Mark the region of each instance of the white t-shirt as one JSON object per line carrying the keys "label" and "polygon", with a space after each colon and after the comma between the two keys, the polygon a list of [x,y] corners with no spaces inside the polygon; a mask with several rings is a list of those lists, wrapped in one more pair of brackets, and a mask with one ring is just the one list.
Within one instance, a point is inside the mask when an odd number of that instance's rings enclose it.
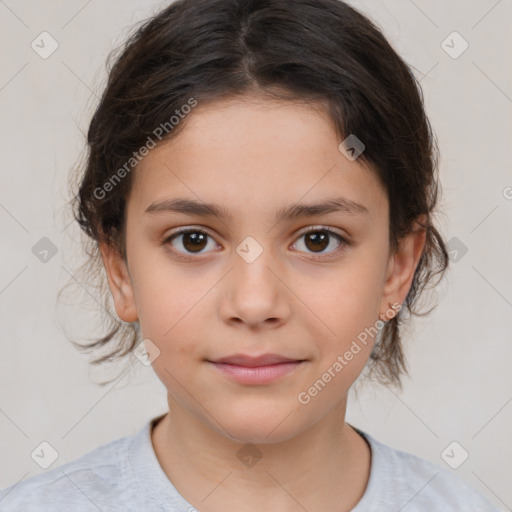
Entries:
{"label": "white t-shirt", "polygon": [[[0,512],[157,512],[196,512],[197,510],[182,497],[165,474],[158,461],[151,442],[151,425],[162,416],[147,422],[138,433],[115,440],[65,464],[0,490]],[[354,427],[368,441],[371,451],[371,465],[369,481],[365,493],[352,512],[430,512],[434,511],[451,512],[498,512],[498,510],[460,478],[426,460],[383,444],[364,432]]]}

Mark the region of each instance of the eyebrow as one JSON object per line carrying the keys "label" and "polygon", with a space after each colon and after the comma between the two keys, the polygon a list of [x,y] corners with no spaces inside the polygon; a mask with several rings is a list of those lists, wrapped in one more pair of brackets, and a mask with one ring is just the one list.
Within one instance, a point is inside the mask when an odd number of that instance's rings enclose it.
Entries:
{"label": "eyebrow", "polygon": [[[367,216],[369,213],[368,209],[364,206],[347,198],[340,197],[336,197],[312,204],[307,204],[295,203],[279,209],[276,213],[276,221],[281,222],[295,218],[316,216],[336,212],[340,212],[351,215]],[[201,202],[195,200],[183,198],[176,198],[154,202],[145,209],[145,213],[153,214],[163,212],[212,217],[231,220],[233,217],[223,206]]]}

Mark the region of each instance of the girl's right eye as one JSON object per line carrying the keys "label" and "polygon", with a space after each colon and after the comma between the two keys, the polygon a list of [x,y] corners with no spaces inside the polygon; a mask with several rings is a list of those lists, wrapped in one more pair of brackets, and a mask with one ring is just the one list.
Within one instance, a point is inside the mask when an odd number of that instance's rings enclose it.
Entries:
{"label": "girl's right eye", "polygon": [[[196,254],[200,254],[204,248],[208,246],[206,242],[208,238],[211,238],[209,234],[205,231],[197,228],[186,228],[178,231],[163,240],[163,245],[171,244],[172,248],[172,252],[177,253],[181,256],[187,257],[187,255]],[[181,245],[186,250],[182,251],[181,249],[177,250],[175,245]]]}

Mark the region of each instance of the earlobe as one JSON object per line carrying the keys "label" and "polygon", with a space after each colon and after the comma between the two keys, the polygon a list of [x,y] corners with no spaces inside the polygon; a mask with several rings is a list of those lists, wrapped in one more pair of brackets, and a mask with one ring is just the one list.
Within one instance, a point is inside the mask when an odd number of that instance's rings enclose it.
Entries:
{"label": "earlobe", "polygon": [[117,315],[122,320],[126,322],[133,322],[138,320],[137,312],[134,299],[133,287],[131,281],[126,262],[115,248],[108,244],[103,243],[99,246],[102,259],[106,272],[109,286],[113,299]]}
{"label": "earlobe", "polygon": [[398,303],[403,304],[411,287],[415,272],[425,246],[426,240],[426,229],[419,227],[401,239],[397,249],[390,259],[388,267],[386,280],[381,301],[381,312],[387,308],[389,303]]}

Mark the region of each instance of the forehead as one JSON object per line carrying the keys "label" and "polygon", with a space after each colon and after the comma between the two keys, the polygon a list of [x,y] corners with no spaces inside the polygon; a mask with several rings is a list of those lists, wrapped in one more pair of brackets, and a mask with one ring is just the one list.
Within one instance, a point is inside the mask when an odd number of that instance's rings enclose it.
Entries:
{"label": "forehead", "polygon": [[184,120],[183,130],[174,137],[149,151],[136,169],[130,203],[141,212],[157,200],[187,196],[201,201],[219,203],[231,208],[251,209],[262,214],[299,201],[312,202],[325,197],[341,196],[365,206],[373,217],[385,214],[387,209],[386,195],[373,169],[355,160],[350,162],[339,150],[340,141],[325,109],[319,104],[308,104],[248,98],[198,104]]}

